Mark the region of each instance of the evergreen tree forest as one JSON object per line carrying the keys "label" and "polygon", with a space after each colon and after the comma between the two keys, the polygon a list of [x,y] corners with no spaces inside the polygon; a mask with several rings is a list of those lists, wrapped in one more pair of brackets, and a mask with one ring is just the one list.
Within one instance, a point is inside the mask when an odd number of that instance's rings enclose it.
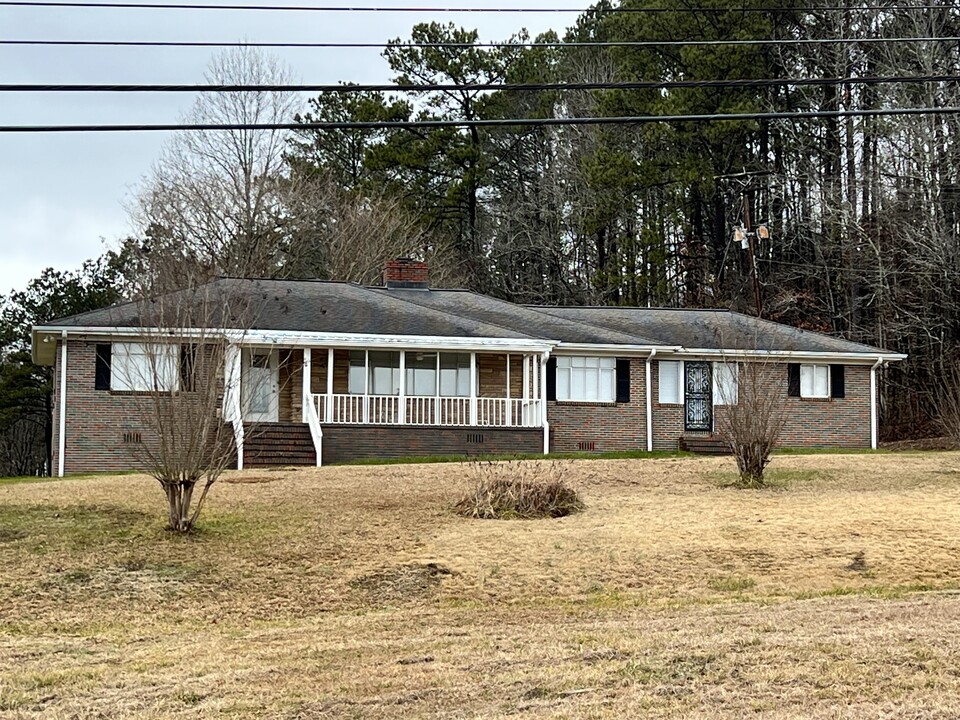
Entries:
{"label": "evergreen tree forest", "polygon": [[[344,91],[321,94],[295,112],[291,104],[274,104],[297,123],[361,123],[810,113],[809,117],[657,121],[564,125],[424,126],[296,130],[268,146],[275,157],[216,189],[187,162],[143,190],[133,238],[109,262],[112,291],[78,297],[77,308],[134,292],[128,278],[142,276],[146,258],[173,253],[192,265],[208,263],[210,273],[310,277],[376,283],[384,260],[410,254],[429,260],[433,285],[467,287],[518,303],[722,307],[755,314],[758,293],[762,317],[909,354],[909,361],[882,371],[881,427],[887,438],[938,433],[933,401],[960,358],[960,113],[942,110],[960,107],[960,8],[950,2],[911,8],[850,0],[819,9],[757,0],[618,0],[600,0],[565,32],[532,38],[522,29],[491,48],[473,30],[437,23],[418,24],[382,52],[398,85],[415,86],[410,92]],[[5,298],[3,382],[23,353],[23,322],[48,319],[41,313],[15,315],[25,297]],[[735,236],[736,228],[763,226],[753,247],[755,264]],[[215,233],[205,231],[199,209],[230,208]],[[4,413],[0,432],[8,434],[18,401],[4,388]],[[103,259],[83,271],[95,290],[106,266]],[[241,203],[223,199],[233,187],[247,188]],[[43,375],[26,370],[31,388],[45,388]],[[534,86],[522,89],[477,89],[492,84]],[[896,108],[925,109],[913,114],[885,114]],[[32,395],[28,407],[43,408]]]}

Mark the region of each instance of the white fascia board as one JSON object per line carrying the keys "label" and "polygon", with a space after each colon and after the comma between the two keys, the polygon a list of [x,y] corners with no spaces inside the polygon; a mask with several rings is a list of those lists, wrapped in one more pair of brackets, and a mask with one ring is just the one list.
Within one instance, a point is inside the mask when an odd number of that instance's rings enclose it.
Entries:
{"label": "white fascia board", "polygon": [[685,348],[678,351],[664,353],[664,359],[683,359],[693,357],[716,360],[787,360],[795,362],[807,361],[812,363],[819,362],[842,361],[848,364],[860,364],[871,365],[879,360],[886,362],[902,361],[907,359],[907,355],[881,351],[877,352],[822,352],[775,350],[771,351],[761,350],[725,350]]}
{"label": "white fascia board", "polygon": [[382,335],[343,333],[310,333],[290,331],[226,329],[219,330],[112,327],[72,327],[38,326],[33,329],[35,347],[40,336],[56,335],[57,339],[64,330],[69,335],[83,335],[116,338],[157,338],[164,337],[186,339],[220,334],[232,342],[252,346],[275,346],[298,347],[334,346],[342,348],[386,349],[401,348],[478,351],[503,350],[503,351],[541,353],[552,349],[557,343],[553,341],[518,338],[475,338],[431,336]]}
{"label": "white fascia board", "polygon": [[580,355],[584,354],[597,355],[637,355],[646,356],[655,351],[658,354],[665,352],[682,352],[682,346],[612,344],[568,343],[562,342],[554,348],[553,355]]}

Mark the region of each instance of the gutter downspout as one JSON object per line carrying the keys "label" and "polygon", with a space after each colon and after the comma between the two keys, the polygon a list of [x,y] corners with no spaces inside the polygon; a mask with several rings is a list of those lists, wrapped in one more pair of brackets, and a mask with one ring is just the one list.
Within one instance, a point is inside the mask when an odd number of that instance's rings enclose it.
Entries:
{"label": "gutter downspout", "polygon": [[657,353],[657,349],[652,349],[646,360],[646,423],[647,445],[647,452],[653,452],[652,400],[652,361]]}
{"label": "gutter downspout", "polygon": [[542,355],[542,366],[540,374],[540,392],[541,402],[542,422],[544,437],[544,456],[550,453],[550,427],[547,415],[547,378],[548,372],[547,367],[551,353],[548,349]]}
{"label": "gutter downspout", "polygon": [[871,449],[876,450],[878,447],[878,418],[877,377],[877,371],[884,363],[883,357],[878,357],[877,361],[871,368],[870,374],[871,426]]}
{"label": "gutter downspout", "polygon": [[65,442],[66,408],[67,389],[66,385],[67,375],[66,369],[67,357],[67,331],[63,330],[61,336],[61,360],[59,414],[58,455],[58,477],[64,477],[65,471]]}

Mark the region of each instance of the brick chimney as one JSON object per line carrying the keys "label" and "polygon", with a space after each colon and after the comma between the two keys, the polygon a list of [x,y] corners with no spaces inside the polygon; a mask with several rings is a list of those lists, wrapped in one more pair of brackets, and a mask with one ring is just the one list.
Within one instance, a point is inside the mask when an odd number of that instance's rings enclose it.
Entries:
{"label": "brick chimney", "polygon": [[383,276],[384,286],[389,288],[429,289],[428,268],[427,263],[409,258],[399,258],[386,262]]}

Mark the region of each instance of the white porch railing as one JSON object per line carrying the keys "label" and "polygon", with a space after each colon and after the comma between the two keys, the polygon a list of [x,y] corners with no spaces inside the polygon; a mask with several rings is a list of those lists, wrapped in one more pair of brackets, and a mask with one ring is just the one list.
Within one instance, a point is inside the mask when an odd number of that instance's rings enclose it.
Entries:
{"label": "white porch railing", "polygon": [[[358,425],[363,424],[425,425],[442,426],[471,426],[471,403],[475,400],[467,397],[407,397],[402,404],[398,396],[323,394],[314,394],[313,398],[318,417],[322,423]],[[532,400],[476,397],[476,426],[497,427],[541,427],[542,402],[538,400]]]}

